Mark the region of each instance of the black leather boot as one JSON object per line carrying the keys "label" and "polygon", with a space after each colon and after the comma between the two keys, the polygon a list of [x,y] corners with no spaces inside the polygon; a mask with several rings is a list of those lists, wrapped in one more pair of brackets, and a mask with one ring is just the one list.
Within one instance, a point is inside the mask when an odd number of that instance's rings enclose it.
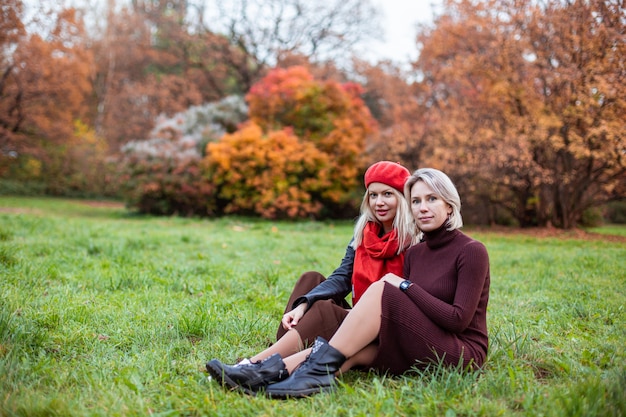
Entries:
{"label": "black leather boot", "polygon": [[270,384],[284,380],[288,376],[288,372],[280,354],[275,354],[261,361],[243,365],[228,366],[215,359],[211,360],[206,364],[206,368],[210,375],[222,385],[231,389],[240,389],[250,395],[255,395],[258,390],[263,388]]}
{"label": "black leather boot", "polygon": [[336,349],[329,345],[327,341],[318,336],[308,357],[288,378],[281,382],[275,383],[267,386],[265,391],[267,395],[273,398],[306,397],[317,393],[329,391],[335,388],[335,372],[337,372],[346,359],[344,355]]}

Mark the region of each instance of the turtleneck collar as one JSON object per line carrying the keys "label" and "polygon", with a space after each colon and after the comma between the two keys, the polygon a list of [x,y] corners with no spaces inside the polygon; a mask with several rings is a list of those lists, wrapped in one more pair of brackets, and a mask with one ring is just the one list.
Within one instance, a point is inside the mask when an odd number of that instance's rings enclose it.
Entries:
{"label": "turtleneck collar", "polygon": [[429,232],[425,232],[423,240],[426,242],[427,246],[431,249],[435,249],[443,246],[452,241],[459,232],[457,229],[450,231],[446,230],[448,225],[445,222],[441,227],[435,230]]}

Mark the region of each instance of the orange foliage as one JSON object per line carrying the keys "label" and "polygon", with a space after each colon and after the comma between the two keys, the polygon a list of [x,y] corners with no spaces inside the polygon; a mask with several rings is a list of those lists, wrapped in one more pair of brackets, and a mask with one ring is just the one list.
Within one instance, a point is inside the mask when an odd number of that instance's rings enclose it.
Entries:
{"label": "orange foliage", "polygon": [[359,176],[364,164],[363,158],[365,139],[375,131],[377,127],[375,122],[360,96],[363,92],[362,87],[353,83],[340,84],[335,81],[319,81],[314,79],[306,68],[299,66],[283,69],[275,69],[257,84],[252,87],[246,98],[249,104],[249,117],[266,132],[283,127],[290,127],[301,140],[312,142],[319,151],[326,155],[328,163],[320,168],[317,181],[321,184],[319,197],[326,203],[343,205],[349,201],[350,193],[359,184]]}
{"label": "orange foliage", "polygon": [[491,202],[509,211],[522,226],[552,224],[567,228],[575,226],[585,209],[623,196],[626,177],[626,162],[624,158],[626,121],[626,65],[623,42],[624,24],[618,8],[599,0],[584,2],[548,2],[540,4],[529,0],[486,0],[479,2],[461,2],[449,0],[433,28],[422,32],[417,40],[424,46],[414,67],[421,73],[426,93],[421,98],[424,110],[440,121],[430,130],[431,138],[437,144],[431,160],[441,165],[462,183],[464,193],[478,201]]}
{"label": "orange foliage", "polygon": [[212,180],[218,182],[221,187],[220,198],[229,202],[224,209],[228,212],[258,213],[265,217],[296,217],[330,215],[341,215],[340,211],[356,204],[351,200],[363,168],[362,156],[366,137],[374,131],[375,123],[360,96],[362,89],[359,85],[315,80],[305,67],[298,66],[273,70],[262,80],[252,87],[247,97],[251,122],[232,135],[227,135],[218,143],[207,145],[207,163],[212,171]]}
{"label": "orange foliage", "polygon": [[45,178],[49,192],[56,192],[60,183],[65,181],[68,174],[71,156],[68,150],[72,145],[75,136],[74,125],[76,121],[85,118],[88,112],[87,98],[91,92],[91,82],[93,74],[93,55],[83,44],[84,30],[72,8],[59,13],[57,20],[45,39],[38,35],[26,35],[3,39],[13,43],[14,48],[5,48],[13,51],[10,60],[2,62],[4,75],[0,87],[0,140],[1,156],[10,155],[15,159],[14,169],[19,169],[20,161],[38,160],[42,170],[36,170],[42,178],[28,178],[38,180]]}
{"label": "orange foliage", "polygon": [[210,166],[213,180],[221,190],[219,197],[229,202],[224,207],[225,213],[258,214],[266,218],[294,218],[318,215],[321,208],[321,203],[312,197],[320,187],[320,179],[315,177],[320,168],[328,163],[327,156],[315,148],[312,143],[301,141],[288,129],[273,131],[265,136],[260,127],[251,121],[233,134],[227,134],[217,143],[208,143],[207,154],[207,162]]}
{"label": "orange foliage", "polygon": [[365,78],[365,100],[380,124],[380,130],[370,137],[367,146],[369,162],[385,159],[403,162],[408,167],[415,168],[423,166],[426,161],[429,166],[438,167],[431,156],[436,153],[436,144],[432,139],[432,129],[440,123],[441,119],[437,113],[429,111],[427,103],[423,98],[425,88],[421,84],[407,81],[407,74],[388,63],[381,63],[375,66],[365,62],[358,62],[357,69],[360,75]]}
{"label": "orange foliage", "polygon": [[333,125],[335,120],[349,118],[353,119],[353,126],[365,132],[369,133],[375,129],[375,123],[360,96],[363,92],[361,87],[355,83],[340,84],[334,81],[327,81],[323,82],[315,80],[306,68],[301,66],[296,66],[285,69],[279,68],[272,71],[264,78],[252,87],[246,97],[249,107],[250,119],[267,131],[285,126],[292,126],[297,135],[308,139],[315,140],[322,138],[337,127]]}

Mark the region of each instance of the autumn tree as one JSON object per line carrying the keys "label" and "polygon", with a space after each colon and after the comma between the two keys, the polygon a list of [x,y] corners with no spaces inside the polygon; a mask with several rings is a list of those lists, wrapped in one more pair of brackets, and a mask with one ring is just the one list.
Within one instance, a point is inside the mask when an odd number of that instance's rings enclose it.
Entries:
{"label": "autumn tree", "polygon": [[[552,181],[543,183],[539,198],[547,201],[545,211],[539,219],[568,228],[575,226],[585,209],[626,196],[626,45],[624,41],[626,26],[623,2],[594,0],[589,2],[580,1],[561,7],[550,4],[537,20],[529,25],[537,73],[538,91],[545,114],[549,119],[544,127],[541,145],[536,153],[535,160],[542,170],[548,172]],[[560,34],[562,41],[556,42]]]}
{"label": "autumn tree", "polygon": [[427,104],[428,113],[435,113],[441,122],[431,133],[439,151],[430,160],[448,169],[462,183],[467,197],[507,209],[522,226],[551,224],[566,228],[575,226],[586,209],[624,197],[626,173],[626,145],[624,136],[626,115],[626,65],[623,38],[625,23],[620,1],[535,2],[528,0],[501,0],[468,1],[445,1],[444,13],[437,18],[432,28],[423,30],[417,39],[423,47],[414,68],[427,94],[420,99]]}
{"label": "autumn tree", "polygon": [[266,131],[286,126],[292,128],[300,139],[313,142],[318,150],[332,156],[333,161],[319,173],[321,178],[326,178],[328,182],[320,196],[325,202],[341,205],[347,202],[348,191],[358,184],[360,171],[364,165],[363,156],[366,138],[378,127],[361,97],[363,90],[361,86],[351,82],[340,84],[334,81],[317,81],[303,67],[292,67],[288,69],[276,69],[258,83],[252,87],[246,98],[249,104],[249,115],[251,120],[257,123]]}
{"label": "autumn tree", "polygon": [[425,161],[432,160],[431,156],[437,152],[437,147],[431,136],[432,129],[440,123],[439,114],[429,111],[423,84],[411,80],[406,71],[389,62],[381,62],[375,65],[359,60],[356,65],[359,76],[364,80],[363,85],[364,91],[363,98],[381,128],[368,138],[366,157],[370,163],[383,159],[401,162],[412,169],[423,166]]}
{"label": "autumn tree", "polygon": [[16,48],[19,43],[25,36],[25,29],[21,17],[23,5],[20,0],[13,0],[2,6],[0,17],[0,64],[2,72],[0,80],[0,157],[3,161],[0,165],[0,174],[5,175],[9,165],[10,158],[14,158],[19,155],[22,136],[20,132],[23,128],[22,124],[23,116],[21,110],[21,95],[15,80],[16,63],[11,56],[10,51]]}
{"label": "autumn tree", "polygon": [[78,144],[91,148],[89,152],[101,150],[96,143],[82,142],[87,137],[77,130],[77,123],[85,119],[88,111],[86,100],[91,91],[91,79],[93,72],[93,56],[84,44],[84,29],[74,9],[64,9],[53,19],[49,30],[41,28],[38,33],[27,34],[23,29],[20,13],[22,9],[21,2],[13,1],[12,7],[2,6],[3,25],[13,27],[2,34],[2,79],[0,83],[0,143],[2,162],[6,174],[10,177],[22,180],[35,180],[45,182],[48,192],[58,193],[69,185],[67,180],[73,176],[76,166],[70,150]]}
{"label": "autumn tree", "polygon": [[93,48],[96,58],[97,72],[94,84],[95,95],[92,104],[94,125],[97,131],[108,138],[111,144],[116,148],[131,140],[145,138],[154,126],[154,122],[160,114],[174,115],[192,106],[219,100],[227,94],[227,69],[212,52],[215,43],[226,42],[223,37],[209,33],[190,33],[184,19],[186,2],[136,1],[129,7],[115,8],[115,1],[110,1],[106,13],[107,19],[101,33],[94,34]]}
{"label": "autumn tree", "polygon": [[266,217],[339,216],[354,207],[354,191],[357,187],[362,169],[365,138],[375,130],[375,122],[360,97],[362,90],[357,84],[315,80],[302,66],[286,69],[275,69],[252,88],[246,97],[249,107],[250,123],[235,133],[225,136],[220,142],[208,145],[206,158],[212,180],[220,184],[220,198],[227,202],[226,210],[230,212],[254,212]]}
{"label": "autumn tree", "polygon": [[291,129],[275,130],[264,134],[261,128],[251,121],[234,133],[226,135],[218,142],[208,144],[207,160],[211,174],[211,182],[217,185],[220,190],[218,200],[223,207],[224,213],[259,215],[266,218],[305,218],[311,216],[318,216],[322,207],[321,203],[312,198],[312,194],[320,187],[316,174],[328,163],[328,155],[319,151],[312,143],[300,140]]}

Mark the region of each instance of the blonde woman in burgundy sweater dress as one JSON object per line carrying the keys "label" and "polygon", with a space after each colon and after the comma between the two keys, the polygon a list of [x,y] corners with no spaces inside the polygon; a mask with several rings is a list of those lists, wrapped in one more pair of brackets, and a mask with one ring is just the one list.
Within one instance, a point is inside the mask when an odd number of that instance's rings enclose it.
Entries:
{"label": "blonde woman in burgundy sweater dress", "polygon": [[485,246],[462,233],[459,229],[462,225],[460,210],[461,204],[457,190],[447,175],[435,169],[426,168],[415,171],[406,183],[404,192],[411,206],[412,213],[424,240],[408,249],[402,275],[390,273],[368,287],[358,303],[348,314],[330,341],[318,337],[306,359],[284,380],[267,386],[264,393],[273,398],[303,397],[333,389],[335,385],[335,375],[356,366],[371,368],[392,374],[400,374],[414,367],[422,367],[433,363],[454,366],[460,364],[470,369],[482,366],[487,354],[488,344],[487,320],[486,316],[490,284],[489,261]]}

